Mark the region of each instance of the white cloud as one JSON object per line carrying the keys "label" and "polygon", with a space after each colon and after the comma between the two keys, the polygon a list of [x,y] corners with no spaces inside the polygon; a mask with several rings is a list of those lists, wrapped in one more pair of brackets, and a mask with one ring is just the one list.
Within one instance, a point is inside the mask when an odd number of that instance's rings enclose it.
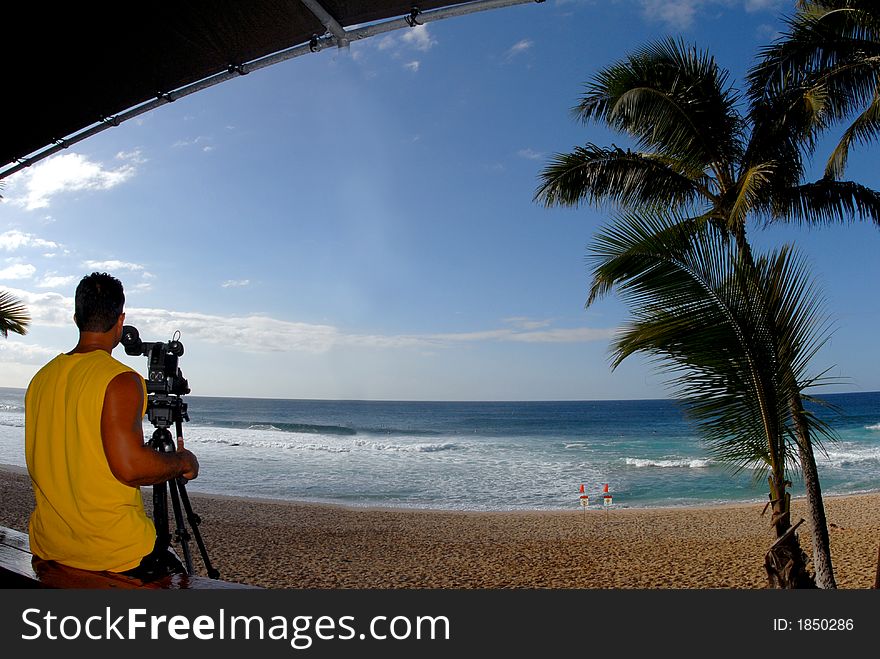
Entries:
{"label": "white cloud", "polygon": [[143,308],[128,308],[126,312],[127,322],[138,327],[142,340],[167,340],[179,329],[182,341],[195,337],[201,340],[249,352],[277,352],[300,351],[318,353],[328,351],[338,340],[339,332],[336,328],[326,325],[318,325],[279,320],[263,315],[253,315],[241,317],[225,317],[207,314]]}
{"label": "white cloud", "polygon": [[505,58],[509,60],[516,56],[525,52],[532,48],[535,42],[529,39],[522,39],[511,47],[505,54]]}
{"label": "white cloud", "polygon": [[755,33],[756,37],[762,41],[768,42],[772,41],[781,36],[777,26],[769,24],[761,24],[756,28]]}
{"label": "white cloud", "polygon": [[526,159],[535,160],[540,160],[544,159],[545,155],[544,153],[536,151],[530,148],[526,148],[518,151],[517,154],[518,156]]}
{"label": "white cloud", "polygon": [[14,251],[26,247],[34,247],[43,249],[47,248],[54,249],[60,247],[57,243],[39,238],[32,234],[26,233],[16,230],[10,230],[0,235],[0,249],[7,251]]}
{"label": "white cloud", "polygon": [[[468,332],[385,335],[348,333],[332,325],[308,323],[277,319],[264,314],[229,316],[128,306],[126,310],[127,322],[137,327],[144,341],[167,341],[178,329],[184,342],[193,338],[243,352],[297,352],[322,353],[341,346],[380,349],[432,348],[478,342],[559,343],[579,343],[607,340],[615,334],[616,329],[600,328],[550,328],[551,321],[518,317],[508,318],[505,322],[509,327]],[[22,290],[6,289],[25,304],[32,318],[32,326],[72,326],[74,298],[51,292],[38,293]]]}
{"label": "white cloud", "polygon": [[665,23],[667,26],[679,29],[687,28],[692,24],[698,6],[703,4],[703,0],[641,0],[644,14],[648,19]]}
{"label": "white cloud", "polygon": [[60,276],[53,273],[47,273],[37,284],[37,288],[59,288],[71,286],[78,278],[74,276]]}
{"label": "white cloud", "polygon": [[412,72],[418,72],[420,66],[420,62],[416,60],[417,61],[412,61],[404,64],[404,68]]}
{"label": "white cloud", "polygon": [[613,328],[571,328],[569,329],[550,329],[539,331],[508,329],[490,330],[481,332],[446,334],[430,335],[422,337],[409,337],[416,339],[420,339],[428,343],[440,344],[450,342],[456,343],[463,342],[504,341],[534,343],[577,343],[590,342],[610,339],[616,334],[617,330]]}
{"label": "white cloud", "polygon": [[[104,261],[85,261],[82,266],[95,271],[107,271],[107,272],[123,270],[133,272],[139,272],[144,270],[143,266],[138,264],[116,260],[108,260]],[[148,277],[150,273],[143,273]]]}
{"label": "white cloud", "polygon": [[17,263],[2,269],[0,269],[0,280],[18,280],[31,278],[35,274],[36,269],[33,265],[27,264]]}
{"label": "white cloud", "polygon": [[420,51],[427,51],[439,43],[430,35],[427,25],[419,25],[404,31],[401,41],[410,46]]}
{"label": "white cloud", "polygon": [[[198,136],[194,138],[179,140],[172,145],[175,148],[177,148],[200,145],[201,143],[213,141],[213,138],[206,136]],[[204,150],[211,150],[213,147],[209,145],[202,148]]]}
{"label": "white cloud", "polygon": [[10,188],[8,197],[11,203],[31,210],[48,207],[53,197],[66,192],[104,190],[112,188],[131,178],[136,172],[136,162],[129,160],[114,170],[92,161],[80,154],[69,153],[52,157],[14,175],[9,178]]}
{"label": "white cloud", "polygon": [[246,279],[241,280],[227,280],[220,285],[224,288],[236,288],[245,287],[250,284],[250,280]]}
{"label": "white cloud", "polygon": [[385,35],[382,39],[378,41],[377,48],[379,51],[386,50],[393,48],[396,42],[392,35]]}
{"label": "white cloud", "polygon": [[698,13],[706,8],[715,6],[732,7],[742,7],[747,13],[766,12],[777,13],[786,3],[782,0],[640,0],[644,15],[647,19],[664,23],[670,28],[679,29],[689,28],[693,23]]}
{"label": "white cloud", "polygon": [[74,297],[66,297],[55,292],[37,293],[23,290],[6,288],[5,290],[18,299],[26,306],[31,317],[31,326],[43,326],[54,327],[65,326],[73,323],[74,303]]}
{"label": "white cloud", "polygon": [[549,320],[537,320],[526,317],[521,317],[511,317],[503,319],[503,322],[517,328],[525,330],[533,330],[548,327],[553,323]]}
{"label": "white cloud", "polygon": [[135,149],[127,152],[123,151],[118,152],[115,157],[118,160],[126,161],[137,164],[142,164],[148,161],[147,160],[139,149]]}
{"label": "white cloud", "polygon": [[781,8],[784,3],[782,0],[746,0],[745,5],[746,12],[770,11],[775,12]]}
{"label": "white cloud", "polygon": [[568,329],[551,329],[543,331],[521,332],[509,338],[513,341],[535,343],[583,343],[610,339],[617,333],[617,329],[597,328],[572,328]]}
{"label": "white cloud", "polygon": [[46,363],[50,359],[58,355],[61,351],[37,345],[26,344],[11,340],[0,342],[0,363],[11,363],[41,365]]}

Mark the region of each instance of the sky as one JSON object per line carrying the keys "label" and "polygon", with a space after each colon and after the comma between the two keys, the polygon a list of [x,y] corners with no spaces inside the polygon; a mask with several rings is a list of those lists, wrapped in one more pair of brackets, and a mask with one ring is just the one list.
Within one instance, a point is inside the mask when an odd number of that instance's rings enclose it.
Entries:
{"label": "sky", "polygon": [[[40,365],[76,344],[72,295],[81,276],[103,270],[121,279],[126,289],[126,323],[137,327],[144,341],[168,341],[177,330],[186,350],[179,363],[194,395],[278,398],[419,400],[574,400],[663,398],[669,394],[664,376],[653,363],[637,356],[610,370],[609,341],[628,314],[614,294],[585,309],[589,271],[586,258],[591,237],[610,217],[607,208],[547,209],[533,200],[540,172],[552,156],[586,142],[617,144],[622,139],[599,126],[579,124],[570,113],[590,76],[647,42],[672,36],[709,50],[738,84],[759,48],[777,36],[794,3],[772,0],[549,0],[436,22],[355,42],[348,51],[328,49],[253,72],[166,105],[98,134],[5,180],[0,207],[0,287],[25,301],[33,318],[29,334],[0,339],[0,387],[25,387]],[[805,254],[826,300],[835,333],[813,363],[842,382],[823,391],[880,391],[880,348],[877,341],[880,230],[872,226],[853,224],[828,228],[750,227],[752,239],[762,250],[793,242]],[[852,157],[848,176],[880,189],[870,149],[862,148]],[[119,347],[113,355],[144,373],[147,358],[126,356]]]}

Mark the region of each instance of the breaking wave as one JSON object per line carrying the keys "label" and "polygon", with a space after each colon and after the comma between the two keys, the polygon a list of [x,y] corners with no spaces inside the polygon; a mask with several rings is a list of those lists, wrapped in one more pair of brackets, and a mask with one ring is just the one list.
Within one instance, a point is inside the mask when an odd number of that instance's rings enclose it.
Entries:
{"label": "breaking wave", "polygon": [[625,463],[630,466],[641,468],[657,467],[658,468],[687,468],[696,469],[705,468],[711,465],[712,461],[710,459],[696,458],[651,459],[630,458],[626,458]]}

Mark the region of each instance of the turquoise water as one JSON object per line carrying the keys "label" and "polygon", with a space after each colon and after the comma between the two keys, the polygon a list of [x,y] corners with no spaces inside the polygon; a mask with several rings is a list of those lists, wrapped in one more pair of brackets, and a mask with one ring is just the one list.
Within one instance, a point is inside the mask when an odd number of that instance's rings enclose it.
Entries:
{"label": "turquoise water", "polygon": [[[593,507],[602,508],[602,488],[607,482],[615,507],[667,506],[765,500],[767,490],[748,472],[735,473],[708,454],[677,406],[672,401],[486,402],[473,403],[268,400],[186,396],[191,421],[184,424],[184,437],[201,462],[201,476],[189,484],[189,491],[357,505],[469,510],[549,509],[580,508],[579,488],[582,483]],[[880,392],[826,395],[843,413],[829,418],[839,437],[819,459],[820,478],[826,495],[880,490]],[[23,466],[23,390],[0,388],[0,462]],[[801,483],[795,478],[794,494],[802,493]],[[147,438],[154,428],[145,422]]]}

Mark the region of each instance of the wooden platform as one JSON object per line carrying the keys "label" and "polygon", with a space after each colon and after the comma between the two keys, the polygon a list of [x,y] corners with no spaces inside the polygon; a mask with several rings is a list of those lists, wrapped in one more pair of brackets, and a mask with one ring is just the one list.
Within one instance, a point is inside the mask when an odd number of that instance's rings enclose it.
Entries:
{"label": "wooden platform", "polygon": [[34,557],[30,551],[28,535],[16,530],[0,526],[0,587],[7,588],[93,589],[250,589],[257,587],[196,576],[185,575],[172,575],[153,582],[144,583],[137,579],[112,572],[93,572],[70,567]]}

